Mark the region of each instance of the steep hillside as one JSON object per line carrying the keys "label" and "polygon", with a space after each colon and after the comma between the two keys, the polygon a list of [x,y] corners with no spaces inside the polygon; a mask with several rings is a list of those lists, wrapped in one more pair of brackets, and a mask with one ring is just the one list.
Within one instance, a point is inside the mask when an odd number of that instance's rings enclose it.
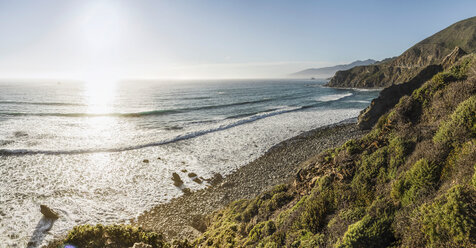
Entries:
{"label": "steep hillside", "polygon": [[445,247],[474,247],[476,243],[476,176],[475,172],[476,150],[476,55],[462,57],[457,64],[445,71],[437,74],[409,96],[403,97],[390,113],[382,117],[371,133],[359,140],[351,140],[342,146],[319,155],[305,163],[292,184],[278,186],[272,190],[254,199],[238,201],[211,217],[208,230],[195,244],[220,247],[234,246],[283,247],[418,247],[426,246]]}
{"label": "steep hillside", "polygon": [[327,85],[333,87],[351,87],[370,88],[387,87],[393,84],[398,84],[409,80],[419,73],[422,69],[429,65],[441,63],[445,56],[457,47],[459,47],[467,53],[472,53],[476,52],[476,17],[472,17],[458,22],[422,41],[407,50],[395,59],[383,63],[372,65],[355,67],[349,70],[337,72]]}
{"label": "steep hillside", "polygon": [[59,241],[54,245],[69,243],[85,247],[130,247],[135,242],[141,241],[155,247],[361,247],[476,247],[476,54],[470,54],[461,58],[450,67],[432,77],[409,95],[403,97],[386,115],[382,116],[370,133],[358,140],[350,140],[342,146],[317,155],[304,163],[292,183],[277,186],[255,198],[236,201],[224,209],[216,212],[207,219],[205,232],[195,242],[176,241],[172,244],[165,242],[160,235],[125,226],[80,226],[71,231],[65,240]]}
{"label": "steep hillside", "polygon": [[357,66],[370,65],[376,63],[377,61],[370,59],[368,59],[363,61],[359,60],[353,62],[349,64],[339,65],[329,67],[317,68],[313,68],[307,69],[291,74],[290,77],[297,78],[309,78],[313,77],[318,78],[327,78],[333,76],[337,71],[342,70],[347,70]]}

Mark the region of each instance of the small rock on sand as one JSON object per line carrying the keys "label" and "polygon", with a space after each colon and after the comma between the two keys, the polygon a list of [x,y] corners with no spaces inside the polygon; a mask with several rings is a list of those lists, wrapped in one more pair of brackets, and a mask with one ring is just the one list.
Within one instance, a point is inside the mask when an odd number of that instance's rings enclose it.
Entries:
{"label": "small rock on sand", "polygon": [[57,213],[53,210],[47,206],[45,205],[40,205],[40,211],[46,218],[53,219],[58,219],[59,217],[58,213]]}
{"label": "small rock on sand", "polygon": [[206,222],[204,216],[200,215],[193,215],[191,219],[191,221],[190,225],[197,230],[203,233],[204,232],[206,231],[207,227]]}
{"label": "small rock on sand", "polygon": [[199,184],[203,183],[202,182],[202,180],[200,178],[196,177],[192,180],[195,182]]}
{"label": "small rock on sand", "polygon": [[174,185],[178,187],[182,185],[183,183],[183,182],[178,174],[174,172],[172,175],[172,180],[174,181]]}
{"label": "small rock on sand", "polygon": [[191,190],[188,188],[183,188],[182,191],[185,195],[187,195],[191,194]]}
{"label": "small rock on sand", "polygon": [[144,163],[149,163],[149,160],[148,159],[144,159],[143,162]]}
{"label": "small rock on sand", "polygon": [[218,185],[219,184],[223,181],[223,176],[221,174],[217,173],[215,173],[213,177],[210,180],[209,178],[209,183],[214,186]]}
{"label": "small rock on sand", "polygon": [[188,177],[195,177],[198,175],[196,173],[190,172],[192,173],[188,173]]}

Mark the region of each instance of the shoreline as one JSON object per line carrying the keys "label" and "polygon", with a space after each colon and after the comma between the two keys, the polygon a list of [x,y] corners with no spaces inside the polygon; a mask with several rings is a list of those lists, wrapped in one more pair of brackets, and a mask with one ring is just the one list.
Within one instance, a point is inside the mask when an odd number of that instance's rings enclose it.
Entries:
{"label": "shoreline", "polygon": [[162,233],[167,239],[171,240],[179,237],[191,240],[197,237],[206,229],[204,217],[224,207],[233,201],[253,197],[266,190],[276,185],[289,182],[298,170],[301,163],[320,153],[325,150],[342,144],[349,139],[361,137],[366,131],[359,130],[356,124],[356,117],[344,121],[321,127],[305,132],[279,143],[272,147],[264,154],[255,160],[239,168],[224,178],[218,176],[209,187],[177,197],[166,203],[160,204],[142,213],[135,219],[131,220],[131,224],[150,230]]}

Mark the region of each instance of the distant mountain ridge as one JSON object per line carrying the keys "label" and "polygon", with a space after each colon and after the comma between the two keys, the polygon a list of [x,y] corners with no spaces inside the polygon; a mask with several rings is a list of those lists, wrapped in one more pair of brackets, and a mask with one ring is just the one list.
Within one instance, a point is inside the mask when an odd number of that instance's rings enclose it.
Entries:
{"label": "distant mountain ridge", "polygon": [[423,69],[427,66],[442,63],[443,59],[457,47],[468,53],[472,53],[476,52],[476,17],[472,17],[458,22],[427,38],[423,40],[407,50],[399,56],[393,59],[370,65],[364,66],[357,66],[348,70],[337,72],[327,85],[332,87],[380,88],[402,83],[414,77]]}
{"label": "distant mountain ridge", "polygon": [[337,65],[328,67],[316,68],[311,68],[307,69],[294,73],[290,75],[291,77],[300,78],[308,78],[312,77],[323,78],[327,78],[332,76],[338,71],[343,70],[347,70],[357,66],[361,66],[370,65],[376,63],[377,61],[372,59],[368,59],[363,61],[359,60],[353,62],[349,64]]}

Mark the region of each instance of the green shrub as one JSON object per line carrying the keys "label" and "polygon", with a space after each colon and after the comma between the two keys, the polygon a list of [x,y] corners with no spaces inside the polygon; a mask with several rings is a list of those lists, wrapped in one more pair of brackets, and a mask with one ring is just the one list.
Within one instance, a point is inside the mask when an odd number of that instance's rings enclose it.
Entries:
{"label": "green shrub", "polygon": [[153,232],[147,232],[139,228],[128,225],[116,225],[104,226],[99,224],[95,226],[91,225],[87,225],[75,226],[68,234],[64,242],[65,243],[85,248],[100,248],[105,247],[106,243],[108,240],[126,247],[131,247],[134,243],[143,242],[151,245],[155,248],[162,247],[168,247],[168,244],[164,241],[163,236]]}
{"label": "green shrub", "polygon": [[363,207],[352,207],[354,208],[349,207],[349,208],[342,210],[339,214],[342,219],[345,220],[353,222],[360,220],[365,214],[365,208]]}
{"label": "green shrub", "polygon": [[280,208],[289,202],[293,199],[292,195],[286,192],[280,192],[278,193],[273,195],[271,199],[267,202],[266,207],[266,209],[268,213],[276,210]]}
{"label": "green shrub", "polygon": [[308,248],[312,248],[321,246],[324,242],[324,234],[319,234],[321,233],[314,234],[306,230],[299,230],[298,233],[299,236],[296,239],[291,245],[291,247]]}
{"label": "green shrub", "polygon": [[356,194],[358,200],[362,202],[366,205],[370,204],[373,200],[374,191],[373,187],[375,186],[376,182],[386,177],[387,157],[387,147],[383,147],[378,149],[374,152],[369,155],[365,153],[361,156],[360,165],[355,174],[351,184],[353,190]]}
{"label": "green shrub", "polygon": [[409,172],[408,177],[409,182],[413,187],[420,188],[426,188],[433,187],[437,182],[439,178],[439,171],[440,173],[439,166],[435,163],[429,162],[424,158],[417,161]]}
{"label": "green shrub", "polygon": [[360,145],[356,140],[352,139],[350,140],[349,140],[344,144],[344,148],[345,148],[347,153],[350,155],[352,155],[360,152],[362,149]]}
{"label": "green shrub", "polygon": [[336,247],[385,247],[392,243],[395,239],[391,229],[391,225],[393,221],[393,209],[386,201],[380,200],[376,200],[369,209],[369,213],[360,220],[349,226],[343,237],[336,245]]}
{"label": "green shrub", "polygon": [[448,121],[442,123],[439,128],[433,139],[434,142],[438,144],[448,145],[452,145],[463,142],[464,140],[474,138],[476,137],[476,97],[474,94],[473,96],[459,104],[457,108],[454,112],[450,117]]}
{"label": "green shrub", "polygon": [[400,166],[404,164],[407,156],[410,152],[412,144],[412,143],[405,140],[401,137],[398,136],[390,140],[388,148],[389,155],[388,160],[388,179],[394,179],[396,175],[397,170]]}
{"label": "green shrub", "polygon": [[447,157],[443,167],[440,180],[448,180],[456,176],[457,183],[465,183],[471,181],[472,173],[470,172],[476,160],[476,139],[472,139],[462,144],[457,145],[452,149],[450,151]]}
{"label": "green shrub", "polygon": [[272,221],[264,221],[266,222],[261,222],[255,225],[251,230],[248,235],[248,242],[252,243],[256,242],[265,237],[273,234],[276,230],[276,226],[274,222]]}
{"label": "green shrub", "polygon": [[304,229],[309,231],[313,233],[317,233],[325,224],[325,219],[334,209],[334,195],[332,189],[330,189],[323,191],[319,192],[315,192],[314,194],[307,198],[302,207],[302,211],[299,218],[297,224],[296,222],[297,229]]}
{"label": "green shrub", "polygon": [[415,163],[409,171],[405,174],[404,178],[396,181],[393,185],[391,195],[395,198],[401,200],[404,205],[407,205],[413,202],[422,192],[426,192],[436,187],[437,183],[438,183],[441,170],[440,166],[436,163],[432,162],[428,162],[426,158],[422,158]]}
{"label": "green shrub", "polygon": [[474,191],[459,185],[457,185],[448,190],[447,193],[428,204],[423,204],[420,208],[420,216],[421,230],[425,235],[427,242],[433,246],[450,247],[448,246],[461,247],[470,247],[470,243],[474,245],[476,228],[476,214],[474,209],[476,200]]}
{"label": "green shrub", "polygon": [[474,173],[472,179],[473,188],[474,186],[476,189],[476,162],[474,165]]}
{"label": "green shrub", "polygon": [[245,209],[238,215],[236,219],[240,221],[247,222],[251,220],[251,218],[252,218],[257,215],[259,210],[259,206],[261,205],[261,201],[259,198],[255,198],[255,199],[250,200]]}

